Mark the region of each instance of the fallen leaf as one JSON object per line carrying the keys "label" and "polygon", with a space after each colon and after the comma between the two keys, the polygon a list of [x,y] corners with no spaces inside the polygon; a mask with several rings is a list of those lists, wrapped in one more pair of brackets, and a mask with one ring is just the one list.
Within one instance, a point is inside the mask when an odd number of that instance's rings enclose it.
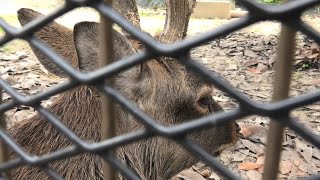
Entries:
{"label": "fallen leaf", "polygon": [[292,166],[291,162],[287,161],[282,161],[280,164],[280,168],[279,166],[281,174],[287,174],[291,171],[292,167]]}
{"label": "fallen leaf", "polygon": [[256,60],[248,60],[250,61],[246,61],[243,65],[243,67],[245,67],[254,66],[258,64],[258,61]]}
{"label": "fallen leaf", "polygon": [[215,101],[222,102],[228,102],[229,100],[230,99],[219,97],[221,96],[213,96],[213,98]]}
{"label": "fallen leaf", "polygon": [[319,161],[320,159],[320,150],[316,148],[313,148],[313,152],[312,156],[318,159]]}
{"label": "fallen leaf", "polygon": [[268,70],[268,67],[265,65],[261,63],[259,63],[256,69],[258,73],[259,72],[262,73]]}
{"label": "fallen leaf", "polygon": [[220,175],[218,175],[214,172],[212,172],[210,176],[207,178],[210,180],[220,180],[222,179],[218,176]]}
{"label": "fallen leaf", "polygon": [[206,178],[210,176],[211,171],[207,169],[206,169],[202,171],[201,170],[201,175]]}
{"label": "fallen leaf", "polygon": [[303,171],[298,171],[297,174],[298,177],[303,177],[307,175],[307,173]]}
{"label": "fallen leaf", "polygon": [[228,70],[237,70],[238,68],[239,67],[235,64],[230,64],[227,69]]}
{"label": "fallen leaf", "polygon": [[294,162],[293,162],[295,166],[299,166],[300,165],[300,161],[298,160],[294,160]]}
{"label": "fallen leaf", "polygon": [[304,172],[308,172],[308,168],[306,163],[301,163],[298,167],[299,170]]}
{"label": "fallen leaf", "polygon": [[288,177],[288,179],[296,179],[298,177],[297,174],[298,170],[297,167],[293,166],[291,170],[291,172]]}
{"label": "fallen leaf", "polygon": [[250,171],[246,171],[247,177],[248,175],[249,180],[257,180],[262,179],[262,174],[260,173],[256,170],[248,170]]}
{"label": "fallen leaf", "polygon": [[277,58],[276,54],[275,54],[271,55],[271,56],[268,61],[269,66],[272,67],[273,67],[274,63],[276,62],[276,58]]}
{"label": "fallen leaf", "polygon": [[185,170],[181,172],[177,175],[176,176],[175,178],[174,176],[172,180],[205,180],[205,178],[203,176],[196,172],[191,169],[186,169],[188,170]]}
{"label": "fallen leaf", "polygon": [[250,137],[248,136],[252,135],[252,132],[248,127],[242,126],[240,132],[243,136],[245,138]]}
{"label": "fallen leaf", "polygon": [[302,142],[297,138],[294,139],[294,144],[299,153],[304,157],[307,162],[310,162],[313,154],[313,150],[312,147],[311,147],[306,144]]}
{"label": "fallen leaf", "polygon": [[246,70],[252,73],[258,74],[257,73],[259,72],[255,69],[257,68],[247,68]]}
{"label": "fallen leaf", "polygon": [[263,150],[258,146],[252,142],[248,140],[244,139],[241,139],[241,142],[251,151],[257,154],[263,154]]}
{"label": "fallen leaf", "polygon": [[240,152],[236,152],[233,156],[233,157],[232,161],[235,162],[241,162],[245,160],[247,156],[247,155]]}
{"label": "fallen leaf", "polygon": [[314,110],[320,110],[320,105],[308,105],[310,106],[306,106],[306,108]]}
{"label": "fallen leaf", "polygon": [[239,149],[239,153],[240,152],[248,156],[252,154],[251,152],[250,154],[250,150],[244,149]]}
{"label": "fallen leaf", "polygon": [[246,173],[246,171],[240,170],[239,169],[240,175],[240,179],[248,180],[249,178]]}
{"label": "fallen leaf", "polygon": [[1,60],[6,61],[10,61],[19,59],[19,57],[15,55],[6,55],[8,56],[3,55],[1,58]]}
{"label": "fallen leaf", "polygon": [[303,81],[302,80],[303,84],[308,85],[320,85],[320,79],[312,79],[314,80],[307,81]]}
{"label": "fallen leaf", "polygon": [[254,170],[259,168],[262,167],[263,164],[259,164],[251,162],[242,162],[244,163],[240,163],[238,166],[238,169],[241,170]]}
{"label": "fallen leaf", "polygon": [[264,164],[263,166],[257,169],[259,173],[263,174],[264,170]]}
{"label": "fallen leaf", "polygon": [[244,55],[245,55],[252,58],[257,58],[258,56],[256,53],[250,50],[246,50],[244,51]]}
{"label": "fallen leaf", "polygon": [[259,156],[256,161],[257,164],[264,164],[264,162],[265,156]]}

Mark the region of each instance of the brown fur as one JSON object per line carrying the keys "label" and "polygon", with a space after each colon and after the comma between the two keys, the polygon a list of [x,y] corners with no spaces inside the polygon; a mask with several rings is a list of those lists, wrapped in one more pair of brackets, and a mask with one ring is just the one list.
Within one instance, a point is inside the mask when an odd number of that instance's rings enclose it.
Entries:
{"label": "brown fur", "polygon": [[[171,125],[198,118],[223,109],[212,99],[208,108],[199,106],[199,99],[206,97],[211,97],[212,87],[191,71],[176,61],[163,61],[154,59],[119,74],[116,78],[116,89],[133,102],[150,116],[156,120],[166,125]],[[175,143],[163,138],[155,137],[126,145],[117,149],[118,156],[121,160],[144,180],[161,180],[170,178],[182,170],[194,164],[197,160]],[[101,94],[94,87],[80,86],[62,94],[58,100],[48,109],[56,114],[62,122],[83,139],[90,141],[100,141],[100,129],[101,109],[99,98]],[[41,116],[37,115],[32,118],[21,122],[9,130],[10,135],[29,153],[41,155],[69,146],[70,142]],[[83,22],[75,26],[72,39],[75,46],[69,46],[71,52],[75,50],[80,70],[89,71],[96,69],[98,56],[97,23]],[[101,164],[101,159],[95,155],[83,154],[51,163],[50,166],[54,168],[66,179],[101,179],[102,175]],[[192,134],[188,136],[213,155],[224,148],[233,144],[237,141],[236,124],[233,122]],[[133,117],[118,106],[117,111],[117,135],[143,128],[141,124],[137,123]],[[115,32],[114,50],[116,60],[136,52],[127,40],[120,34]],[[46,175],[38,169],[25,166],[14,170],[14,179],[48,179]],[[67,60],[74,59],[54,49],[62,42],[62,37],[71,35],[68,30],[64,35],[52,37],[45,39],[50,44],[57,44],[50,46],[63,56],[67,56]],[[60,28],[60,26],[52,26],[48,25],[49,31],[40,30],[41,34],[39,38],[43,39],[47,33],[52,31],[50,28]],[[18,11],[19,17],[27,17],[26,13],[32,12],[32,10],[24,9]],[[20,21],[30,21],[38,16],[28,16],[28,18],[19,18]],[[41,63],[46,63],[47,59],[35,52]],[[60,72],[47,66],[48,70],[58,75],[63,76]],[[72,42],[63,42],[68,45]]]}

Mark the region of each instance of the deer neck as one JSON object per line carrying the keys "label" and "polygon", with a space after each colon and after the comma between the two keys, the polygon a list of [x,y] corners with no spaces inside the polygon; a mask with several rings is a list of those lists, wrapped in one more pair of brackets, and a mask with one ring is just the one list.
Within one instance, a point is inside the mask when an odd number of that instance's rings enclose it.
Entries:
{"label": "deer neck", "polygon": [[[52,104],[48,109],[52,113],[61,120],[61,122],[82,139],[90,142],[99,141],[101,137],[100,126],[101,112],[100,108],[99,93],[86,86],[81,86],[75,88],[60,95],[59,99]],[[46,120],[48,119],[38,114],[31,118],[31,119],[20,122],[13,126],[8,130],[11,136],[26,150],[31,153],[39,155],[45,154],[71,145],[70,141],[50,123]]]}

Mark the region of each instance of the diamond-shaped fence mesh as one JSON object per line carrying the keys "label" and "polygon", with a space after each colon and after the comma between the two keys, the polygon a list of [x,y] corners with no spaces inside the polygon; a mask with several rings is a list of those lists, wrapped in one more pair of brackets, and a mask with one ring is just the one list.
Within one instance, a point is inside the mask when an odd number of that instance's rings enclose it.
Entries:
{"label": "diamond-shaped fence mesh", "polygon": [[[26,105],[34,107],[37,112],[46,118],[53,126],[67,137],[74,145],[42,156],[32,156],[25,152],[21,148],[8,134],[5,129],[0,128],[0,139],[13,151],[18,155],[18,159],[3,161],[0,165],[0,172],[5,172],[10,169],[27,164],[38,167],[53,179],[63,179],[56,171],[48,166],[49,163],[82,153],[87,152],[99,155],[115,169],[128,179],[140,179],[132,172],[109,150],[132,142],[156,136],[170,137],[199,159],[228,179],[238,179],[231,172],[218,163],[218,161],[189,139],[182,135],[201,130],[215,123],[232,121],[250,115],[257,115],[270,117],[274,121],[281,121],[286,126],[293,130],[316,147],[320,149],[320,139],[287,114],[290,110],[319,101],[320,97],[320,92],[309,94],[271,103],[261,104],[253,101],[226,83],[219,77],[213,74],[189,56],[190,50],[205,43],[227,35],[235,31],[258,22],[268,20],[275,20],[303,33],[320,44],[320,34],[299,19],[304,10],[320,4],[319,0],[296,0],[277,6],[266,6],[250,0],[236,0],[248,10],[249,14],[219,28],[185,40],[171,44],[162,44],[140,31],[118,14],[110,7],[106,5],[101,1],[85,1],[67,0],[64,6],[43,18],[38,19],[18,30],[8,25],[5,21],[0,19],[0,27],[5,31],[5,35],[0,40],[0,47],[15,39],[23,39],[46,55],[69,76],[69,80],[46,91],[32,96],[24,96],[20,94],[4,80],[0,78],[0,87],[12,96],[13,100],[0,104],[0,113],[4,113],[8,110],[20,105]],[[170,127],[162,126],[136,107],[111,86],[101,81],[133,66],[159,56],[165,56],[178,58],[182,64],[191,68],[217,87],[239,102],[240,107],[228,112],[214,114]],[[76,8],[84,6],[92,7],[140,41],[146,46],[146,50],[120,60],[93,72],[87,73],[82,73],[74,69],[53,51],[31,34],[38,29],[44,26],[58,17]],[[62,123],[50,112],[38,103],[42,100],[82,84],[91,84],[93,82],[101,82],[94,85],[133,115],[137,120],[145,125],[145,129],[132,132],[115,137],[96,143],[91,143],[84,141],[76,135]],[[7,179],[4,175],[0,179]]]}

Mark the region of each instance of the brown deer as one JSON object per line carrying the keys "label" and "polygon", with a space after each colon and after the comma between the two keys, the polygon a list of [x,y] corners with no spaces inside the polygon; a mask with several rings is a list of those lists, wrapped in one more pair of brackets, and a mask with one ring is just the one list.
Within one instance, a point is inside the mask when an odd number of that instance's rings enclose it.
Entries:
{"label": "brown deer", "polygon": [[[147,114],[162,124],[171,125],[201,117],[223,110],[212,98],[212,86],[176,60],[159,58],[149,61],[125,71],[115,77],[115,88],[133,102]],[[160,180],[169,179],[184,169],[193,165],[198,160],[177,144],[164,138],[157,137],[139,141],[116,149],[117,156],[131,169],[144,180]],[[98,52],[99,46],[97,38],[98,23],[90,22],[81,22],[75,25],[73,31],[53,22],[34,34],[45,42],[59,54],[66,59],[68,63],[82,71],[91,71],[97,69]],[[100,126],[101,112],[100,98],[102,94],[93,86],[82,85],[61,94],[58,98],[48,109],[56,115],[67,126],[81,138],[90,142],[98,142],[101,138]],[[9,133],[29,154],[42,155],[70,146],[71,142],[40,115],[36,115],[31,118],[18,123],[9,129]],[[102,160],[99,156],[85,153],[50,163],[49,166],[53,168],[66,179],[103,179]],[[237,127],[234,121],[192,134],[189,137],[202,147],[208,152],[213,155],[236,143],[237,139]],[[174,10],[178,17],[185,13],[183,21],[183,30],[176,24],[172,23],[173,17],[167,17],[168,30],[159,36],[159,40],[163,42],[173,42],[185,37],[190,11],[189,2],[185,0],[168,0],[168,11]],[[134,118],[121,108],[117,106],[117,125],[116,129],[117,135],[143,128],[141,124],[137,123]],[[114,30],[114,48],[115,60],[137,53],[131,43],[122,35]],[[25,180],[34,179],[50,179],[40,168],[29,166],[23,166],[12,170],[13,179]],[[65,74],[40,52],[34,48],[32,48],[39,61],[51,72],[61,77],[65,77]],[[18,14],[19,21],[23,25],[43,15],[30,9],[19,9]],[[183,5],[183,10],[177,7]],[[174,37],[175,32],[180,34]]]}

